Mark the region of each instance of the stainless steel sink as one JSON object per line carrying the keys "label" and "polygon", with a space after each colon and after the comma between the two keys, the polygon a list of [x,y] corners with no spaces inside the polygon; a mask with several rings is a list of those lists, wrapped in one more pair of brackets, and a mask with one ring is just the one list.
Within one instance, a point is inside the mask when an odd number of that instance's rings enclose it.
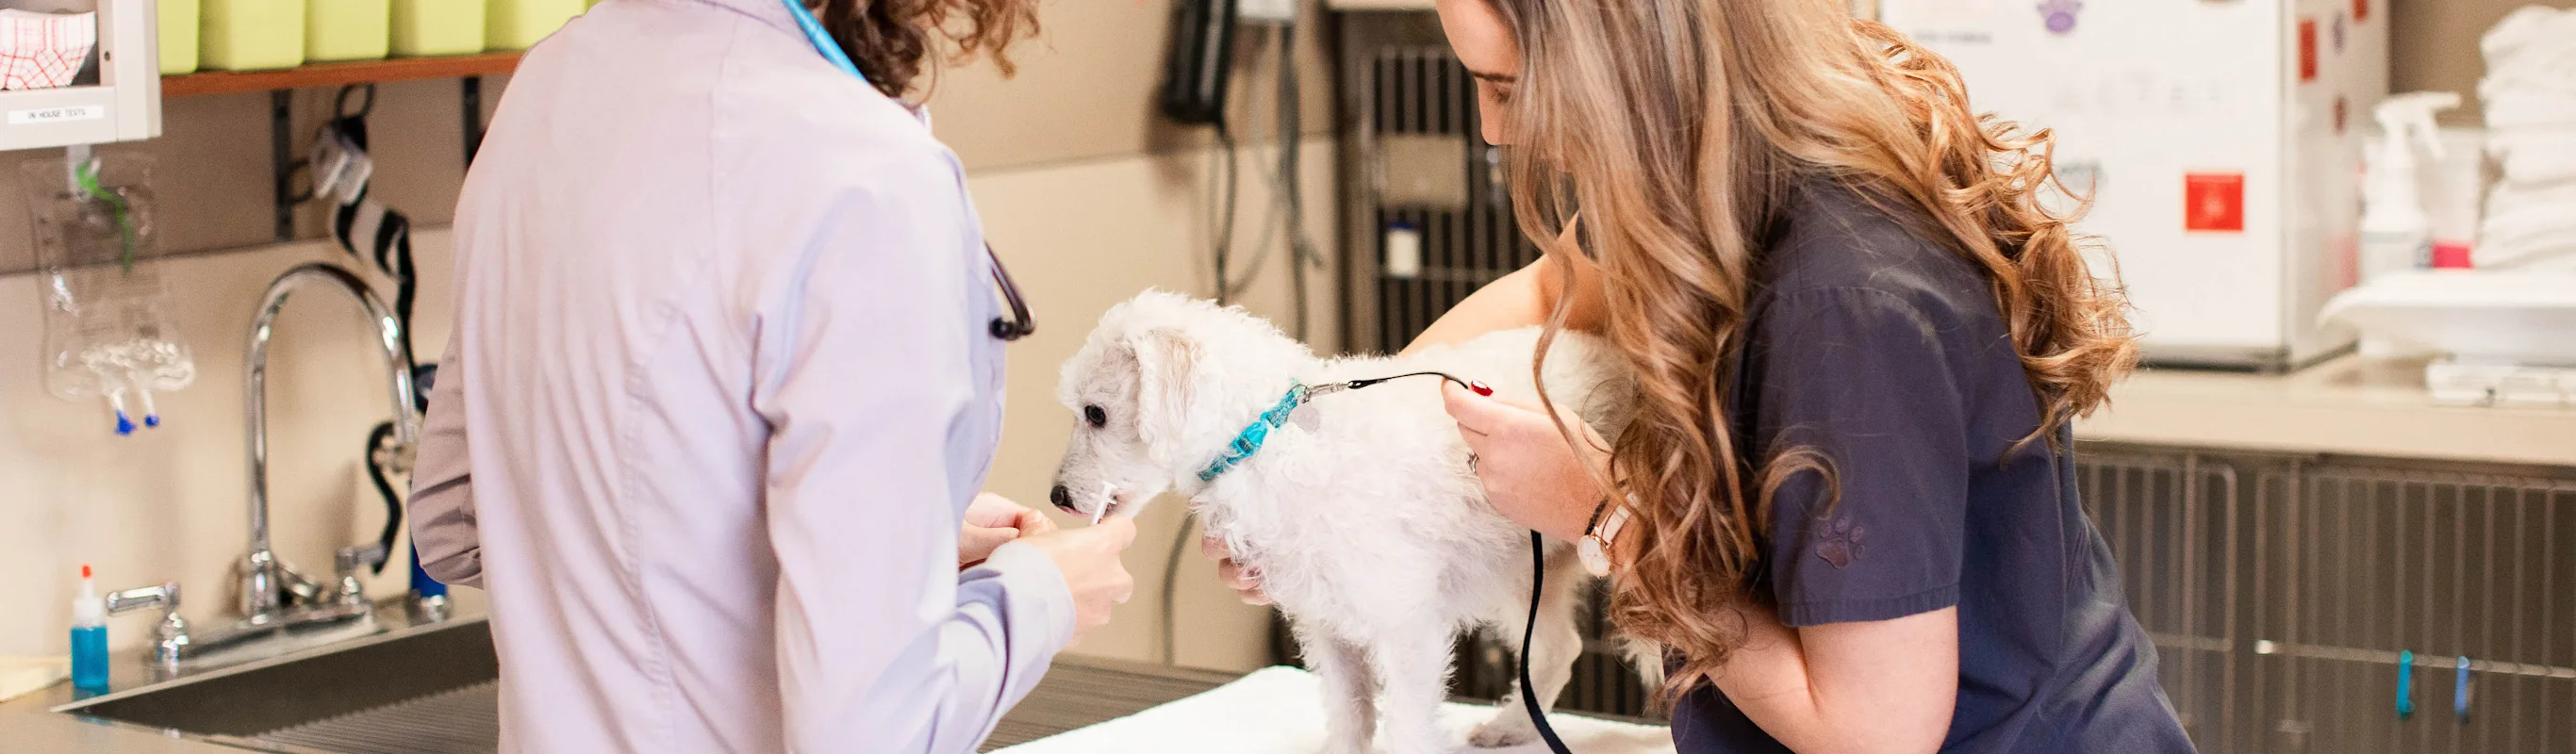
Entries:
{"label": "stainless steel sink", "polygon": [[[112,669],[115,692],[79,699],[66,683],[0,704],[0,752],[53,751],[81,754],[222,754],[244,749],[292,754],[484,754],[498,748],[497,664],[490,632],[477,605],[441,623],[409,617],[399,604],[380,604],[363,635],[313,645],[285,635],[182,666],[177,676],[154,675],[149,657],[120,651]],[[1000,721],[986,749],[1022,742],[1122,716],[1214,687],[1235,675],[1096,658],[1060,658],[1034,691]]]}
{"label": "stainless steel sink", "polygon": [[294,654],[185,677],[52,708],[55,712],[162,730],[232,746],[282,752],[344,752],[349,754],[494,751],[498,735],[495,688],[497,665],[487,624],[479,619],[407,628],[334,645],[322,651]]}

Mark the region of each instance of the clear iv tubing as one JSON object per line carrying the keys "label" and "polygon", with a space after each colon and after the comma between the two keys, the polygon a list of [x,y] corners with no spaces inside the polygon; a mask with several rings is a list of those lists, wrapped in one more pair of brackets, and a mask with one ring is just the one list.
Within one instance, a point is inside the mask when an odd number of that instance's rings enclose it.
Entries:
{"label": "clear iv tubing", "polygon": [[149,385],[145,380],[143,375],[138,371],[133,374],[130,383],[136,391],[144,414],[144,426],[156,428],[160,425],[160,419]]}

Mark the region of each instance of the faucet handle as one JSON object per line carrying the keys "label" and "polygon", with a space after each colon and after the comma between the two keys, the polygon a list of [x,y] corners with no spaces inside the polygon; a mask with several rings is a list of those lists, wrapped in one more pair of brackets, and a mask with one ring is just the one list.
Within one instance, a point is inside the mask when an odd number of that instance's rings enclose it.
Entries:
{"label": "faucet handle", "polygon": [[112,615],[121,614],[159,606],[174,615],[180,607],[180,585],[176,582],[166,582],[160,585],[123,590],[109,593],[104,598],[105,610]]}
{"label": "faucet handle", "polygon": [[387,558],[386,548],[380,543],[367,544],[340,548],[335,553],[335,574],[343,579],[355,576],[358,569],[363,566],[370,566]]}
{"label": "faucet handle", "polygon": [[152,656],[158,667],[166,671],[176,669],[182,651],[191,641],[186,621],[180,616],[181,596],[180,585],[174,581],[155,586],[130,589],[110,593],[104,597],[105,610],[112,615],[156,607],[164,611],[161,621],[156,625]]}
{"label": "faucet handle", "polygon": [[338,583],[337,587],[336,602],[343,606],[363,606],[369,603],[358,577],[360,567],[383,561],[387,553],[386,548],[380,543],[339,548],[335,553],[335,568]]}
{"label": "faucet handle", "polygon": [[181,601],[181,586],[175,581],[154,586],[130,589],[109,593],[103,600],[106,610],[111,616],[156,607],[163,610],[163,616],[155,630],[157,638],[166,643],[175,639],[184,644],[188,625],[180,615]]}

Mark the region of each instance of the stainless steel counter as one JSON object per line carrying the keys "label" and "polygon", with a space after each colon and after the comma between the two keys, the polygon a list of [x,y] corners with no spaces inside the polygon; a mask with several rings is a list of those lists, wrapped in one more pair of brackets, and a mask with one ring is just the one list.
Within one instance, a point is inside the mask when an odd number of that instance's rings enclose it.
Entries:
{"label": "stainless steel counter", "polygon": [[1237,674],[1100,658],[1059,657],[1035,690],[1000,722],[981,750],[988,751],[1139,713],[1147,709],[1208,690],[1235,679]]}
{"label": "stainless steel counter", "polygon": [[[489,750],[498,735],[492,684],[487,682],[302,726],[241,736],[196,736],[50,711],[66,703],[80,702],[61,686],[0,705],[0,752],[65,752],[75,754],[237,754],[245,749],[302,753],[344,750],[330,742],[372,738],[352,727],[396,725],[437,728],[403,737],[442,752]],[[1235,678],[1234,674],[1095,658],[1061,657],[1035,690],[1002,720],[982,749],[988,751],[1120,717],[1210,689]],[[124,697],[166,687],[167,683],[126,687],[109,696]],[[373,640],[395,640],[416,627],[398,627]],[[457,626],[425,630],[453,631]],[[472,620],[460,627],[474,629]]]}
{"label": "stainless steel counter", "polygon": [[2108,408],[2074,427],[2078,439],[2166,447],[2371,456],[2375,457],[2576,467],[2576,408],[2472,407],[2436,405],[2425,390],[2422,363],[2382,363],[2348,356],[2290,374],[2250,374],[2167,369],[2143,370],[2113,388]]}
{"label": "stainless steel counter", "polygon": [[69,752],[81,754],[240,754],[240,749],[193,739],[164,735],[104,722],[90,721],[40,710],[0,710],[0,751],[19,753]]}

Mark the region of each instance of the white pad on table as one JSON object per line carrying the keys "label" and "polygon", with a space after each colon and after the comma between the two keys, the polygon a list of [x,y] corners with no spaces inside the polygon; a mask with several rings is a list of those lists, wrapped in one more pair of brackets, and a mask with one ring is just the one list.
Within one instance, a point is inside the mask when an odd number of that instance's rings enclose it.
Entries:
{"label": "white pad on table", "polygon": [[[1304,670],[1272,666],[1214,689],[1125,717],[1000,750],[995,754],[1129,754],[1133,752],[1227,752],[1231,754],[1316,754],[1325,748],[1320,679]],[[1559,713],[1548,718],[1569,748],[1581,754],[1661,754],[1675,751],[1668,729],[1662,727],[1610,721]],[[1546,754],[1543,741],[1500,749],[1477,749],[1464,743],[1470,730],[1493,715],[1491,706],[1445,703],[1441,722],[1453,733],[1462,754]]]}

